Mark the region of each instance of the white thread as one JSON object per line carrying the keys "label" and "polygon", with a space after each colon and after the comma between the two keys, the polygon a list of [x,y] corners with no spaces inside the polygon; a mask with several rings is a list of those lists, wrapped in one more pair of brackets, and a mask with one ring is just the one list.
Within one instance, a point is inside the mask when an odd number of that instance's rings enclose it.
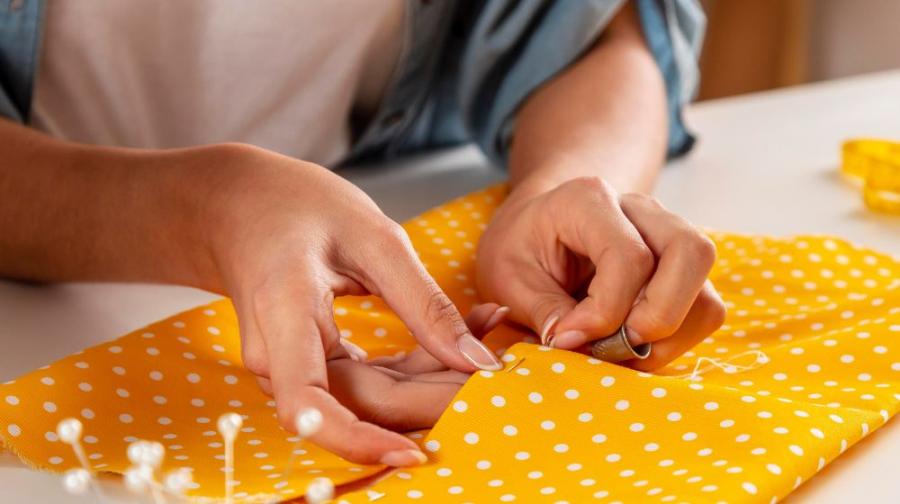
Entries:
{"label": "white thread", "polygon": [[[730,357],[724,360],[702,356],[698,358],[691,373],[672,376],[676,378],[686,379],[692,381],[698,381],[700,375],[705,374],[715,369],[720,369],[727,374],[733,374],[748,371],[759,367],[769,362],[769,357],[763,352],[759,350],[751,350]],[[734,361],[749,355],[755,356],[753,363],[747,365],[733,364]],[[705,367],[704,363],[709,363]]]}

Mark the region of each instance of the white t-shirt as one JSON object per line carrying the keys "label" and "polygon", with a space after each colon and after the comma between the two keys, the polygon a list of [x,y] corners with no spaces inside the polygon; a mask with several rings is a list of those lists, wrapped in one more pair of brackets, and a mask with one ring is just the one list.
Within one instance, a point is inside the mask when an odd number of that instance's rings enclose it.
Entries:
{"label": "white t-shirt", "polygon": [[169,148],[227,141],[246,142],[328,166],[346,156],[351,140],[350,113],[370,114],[376,108],[387,87],[403,46],[404,0],[189,0],[48,0],[44,40],[32,111],[32,125],[54,136],[84,143],[147,148]]}

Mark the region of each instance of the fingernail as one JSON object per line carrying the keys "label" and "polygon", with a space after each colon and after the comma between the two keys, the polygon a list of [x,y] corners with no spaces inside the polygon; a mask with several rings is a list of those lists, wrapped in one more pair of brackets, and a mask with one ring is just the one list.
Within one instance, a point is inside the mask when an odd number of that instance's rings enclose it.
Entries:
{"label": "fingernail", "polygon": [[357,345],[345,339],[341,339],[342,346],[346,349],[352,360],[360,362],[364,362],[368,360],[368,355],[366,351]]}
{"label": "fingernail", "polygon": [[510,308],[507,306],[500,306],[489,318],[485,325],[485,330],[490,331],[494,329],[505,317],[510,311]]}
{"label": "fingernail", "polygon": [[630,328],[626,324],[625,329],[625,333],[629,343],[633,346],[637,346],[643,344],[644,342],[641,337],[639,333]]}
{"label": "fingernail", "polygon": [[493,371],[501,369],[502,365],[496,358],[492,352],[471,334],[466,334],[458,339],[457,345],[459,350],[467,360],[480,369]]}
{"label": "fingernail", "polygon": [[585,332],[578,330],[570,330],[554,335],[549,342],[549,346],[553,348],[573,349],[587,343],[587,336]]}
{"label": "fingernail", "polygon": [[560,317],[557,315],[553,315],[546,321],[541,331],[540,338],[541,344],[546,346],[550,343],[548,337],[552,329],[559,320]]}
{"label": "fingernail", "polygon": [[385,453],[381,458],[379,462],[384,465],[395,467],[404,467],[415,466],[423,464],[428,460],[425,454],[420,451],[410,449],[408,450],[398,450]]}

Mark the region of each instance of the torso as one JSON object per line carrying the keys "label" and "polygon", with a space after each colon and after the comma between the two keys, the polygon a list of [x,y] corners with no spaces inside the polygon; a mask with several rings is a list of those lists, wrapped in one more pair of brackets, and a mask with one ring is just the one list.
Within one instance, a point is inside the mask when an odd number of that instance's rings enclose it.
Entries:
{"label": "torso", "polygon": [[58,137],[85,143],[147,148],[168,148],[227,141],[247,142],[327,166],[336,163],[347,153],[351,141],[350,118],[353,112],[373,113],[384,93],[403,47],[404,0],[331,0],[324,2],[285,0],[250,2],[239,0],[192,0],[188,2],[81,0],[76,1],[48,0],[43,50],[32,110],[32,126]]}

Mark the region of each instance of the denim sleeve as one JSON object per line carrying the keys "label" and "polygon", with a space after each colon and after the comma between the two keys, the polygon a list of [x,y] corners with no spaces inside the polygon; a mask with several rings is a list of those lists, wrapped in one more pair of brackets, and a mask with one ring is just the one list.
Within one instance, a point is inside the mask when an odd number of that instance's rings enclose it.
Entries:
{"label": "denim sleeve", "polygon": [[[611,19],[624,4],[624,0],[536,0],[528,1],[486,0],[474,19],[457,61],[454,91],[459,117],[455,119],[457,129],[462,127],[469,138],[477,142],[490,158],[501,165],[505,164],[517,109],[532,92],[573,63],[590,48]],[[697,60],[705,24],[704,15],[694,0],[637,0],[636,4],[645,37],[666,82],[669,124],[668,155],[675,156],[690,150],[693,139],[684,126],[681,115],[682,108],[696,92],[698,81]],[[432,126],[439,130],[447,118],[440,115],[438,106],[438,116],[432,118]]]}
{"label": "denim sleeve", "polygon": [[44,0],[0,0],[0,117],[22,123],[28,120],[40,45]]}
{"label": "denim sleeve", "polygon": [[701,9],[694,0],[637,0],[637,6],[645,39],[664,77],[667,95],[668,119],[669,128],[667,152],[669,158],[679,156],[689,151],[695,140],[685,127],[682,115],[683,106],[695,97],[699,86],[699,71],[697,63],[702,45],[706,19]]}
{"label": "denim sleeve", "polygon": [[31,106],[31,98],[34,88],[34,82],[41,42],[45,0],[0,0],[0,116],[21,123],[27,122]]}

